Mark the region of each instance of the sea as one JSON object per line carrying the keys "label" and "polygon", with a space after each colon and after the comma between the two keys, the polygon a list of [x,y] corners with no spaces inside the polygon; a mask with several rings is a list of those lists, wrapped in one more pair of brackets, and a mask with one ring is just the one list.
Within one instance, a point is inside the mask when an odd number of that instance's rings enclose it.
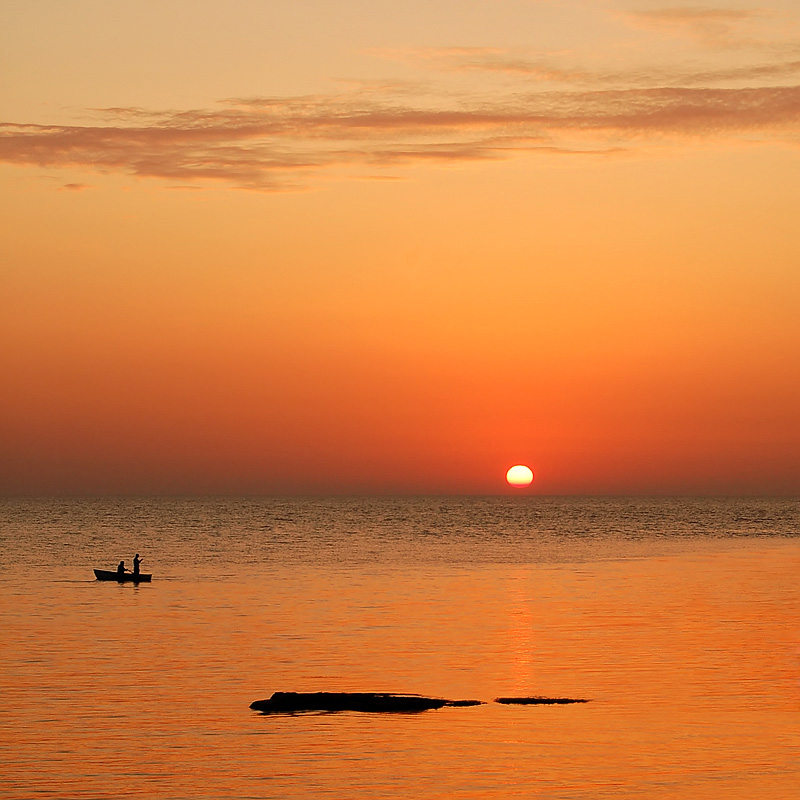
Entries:
{"label": "sea", "polygon": [[[800,795],[800,499],[546,497],[521,495],[496,497],[0,499],[0,798],[162,798],[172,800],[331,798],[337,800],[546,798],[550,800],[594,800],[598,798],[796,800]],[[248,707],[277,691],[396,692],[484,702],[480,705],[398,714],[348,712],[263,715]],[[137,552],[152,583],[97,582],[92,569],[129,565]],[[493,700],[511,695],[586,699],[586,704],[502,705]]]}

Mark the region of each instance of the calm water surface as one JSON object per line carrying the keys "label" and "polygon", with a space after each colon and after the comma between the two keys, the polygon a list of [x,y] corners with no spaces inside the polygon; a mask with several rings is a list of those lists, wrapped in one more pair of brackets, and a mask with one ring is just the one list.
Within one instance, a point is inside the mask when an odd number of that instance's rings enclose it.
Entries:
{"label": "calm water surface", "polygon": [[[512,497],[472,499],[0,500],[0,797],[15,798],[605,798],[798,798],[800,773],[800,504],[797,500],[631,500]],[[591,703],[569,706],[447,708],[418,715],[320,714],[262,717],[247,706],[277,690],[397,691],[490,701],[498,695],[538,694],[589,698]],[[135,586],[93,581],[92,567],[110,568],[139,551],[154,583]]]}

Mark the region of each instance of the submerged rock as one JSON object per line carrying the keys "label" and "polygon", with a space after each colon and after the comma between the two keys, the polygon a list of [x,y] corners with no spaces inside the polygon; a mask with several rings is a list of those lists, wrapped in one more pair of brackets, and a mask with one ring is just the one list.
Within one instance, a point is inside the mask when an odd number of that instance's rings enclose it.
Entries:
{"label": "submerged rock", "polygon": [[[415,713],[445,707],[467,707],[485,704],[481,700],[451,700],[414,694],[403,694],[364,692],[276,692],[268,699],[255,701],[250,705],[251,709],[267,714],[290,714],[302,712],[328,712],[351,711],[377,713]],[[585,699],[532,696],[530,697],[499,697],[493,702],[508,705],[568,704],[589,702]]]}
{"label": "submerged rock", "polygon": [[562,698],[552,698],[536,696],[530,697],[505,697],[495,698],[495,703],[506,704],[524,705],[547,704],[562,704],[585,703],[590,701],[584,699]]}
{"label": "submerged rock", "polygon": [[275,692],[269,699],[256,701],[251,704],[250,708],[265,714],[280,713],[292,713],[308,711],[352,711],[382,713],[414,713],[446,706],[465,706],[482,704],[480,701],[454,701],[412,694],[330,692],[303,693],[297,692]]}

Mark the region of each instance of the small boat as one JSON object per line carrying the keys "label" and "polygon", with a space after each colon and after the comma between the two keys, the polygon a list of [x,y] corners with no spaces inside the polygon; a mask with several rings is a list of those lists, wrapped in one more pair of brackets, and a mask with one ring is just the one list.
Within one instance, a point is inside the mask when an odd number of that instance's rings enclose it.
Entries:
{"label": "small boat", "polygon": [[151,582],[152,574],[141,573],[137,576],[132,573],[127,572],[119,576],[116,570],[107,570],[93,569],[97,580],[104,581],[133,582]]}

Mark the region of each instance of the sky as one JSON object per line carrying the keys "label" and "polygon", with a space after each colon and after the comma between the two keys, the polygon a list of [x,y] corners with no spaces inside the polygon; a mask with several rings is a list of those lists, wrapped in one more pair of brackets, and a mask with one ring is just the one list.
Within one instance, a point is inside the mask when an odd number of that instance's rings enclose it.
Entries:
{"label": "sky", "polygon": [[[437,494],[800,495],[800,8],[795,0],[681,0],[156,0],[0,0],[0,493],[7,495],[200,494]],[[504,472],[521,462],[537,475],[529,489],[509,489]]]}

